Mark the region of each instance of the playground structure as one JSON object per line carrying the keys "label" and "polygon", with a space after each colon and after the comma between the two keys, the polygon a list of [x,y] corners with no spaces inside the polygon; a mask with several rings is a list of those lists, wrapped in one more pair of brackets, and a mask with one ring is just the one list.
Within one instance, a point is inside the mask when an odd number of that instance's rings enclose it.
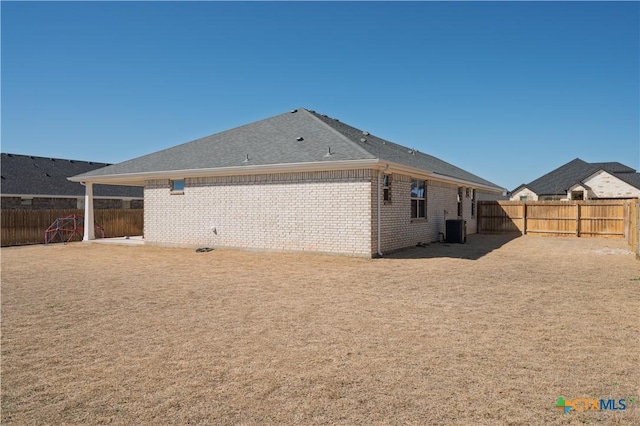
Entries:
{"label": "playground structure", "polygon": [[[45,230],[44,237],[45,244],[52,242],[61,242],[66,243],[71,241],[75,237],[81,240],[83,236],[84,226],[84,216],[73,214],[62,218],[58,218]],[[105,238],[104,230],[102,226],[94,222],[95,232],[96,238]]]}

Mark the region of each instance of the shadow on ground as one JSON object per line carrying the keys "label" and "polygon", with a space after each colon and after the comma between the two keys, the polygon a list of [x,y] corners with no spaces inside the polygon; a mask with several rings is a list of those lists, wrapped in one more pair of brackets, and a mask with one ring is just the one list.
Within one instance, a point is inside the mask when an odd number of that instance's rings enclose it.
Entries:
{"label": "shadow on ground", "polygon": [[445,243],[436,242],[395,252],[384,256],[384,258],[399,259],[417,259],[440,258],[454,258],[476,260],[522,235],[518,233],[497,235],[475,234],[467,235],[467,242],[463,244]]}

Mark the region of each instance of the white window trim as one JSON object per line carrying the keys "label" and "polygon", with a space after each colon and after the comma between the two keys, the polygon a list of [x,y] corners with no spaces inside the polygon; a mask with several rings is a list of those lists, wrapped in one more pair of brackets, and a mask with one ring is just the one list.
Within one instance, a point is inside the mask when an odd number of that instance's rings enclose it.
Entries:
{"label": "white window trim", "polygon": [[[185,184],[185,180],[183,179],[173,179],[169,181],[170,194],[173,195],[183,195],[184,193]],[[181,181],[182,183],[182,189],[178,190],[174,189],[174,184],[175,182],[179,182]]]}
{"label": "white window trim", "polygon": [[[417,200],[416,206],[415,217],[413,216],[414,212],[413,209],[413,205],[411,205],[411,220],[414,221],[427,220],[427,184],[425,180],[415,179],[411,178],[411,185],[414,181],[417,183],[422,182],[423,186],[423,197],[413,197],[410,192],[411,197],[411,201]],[[418,216],[420,210],[419,205],[420,205],[420,201],[424,201],[424,216]]]}

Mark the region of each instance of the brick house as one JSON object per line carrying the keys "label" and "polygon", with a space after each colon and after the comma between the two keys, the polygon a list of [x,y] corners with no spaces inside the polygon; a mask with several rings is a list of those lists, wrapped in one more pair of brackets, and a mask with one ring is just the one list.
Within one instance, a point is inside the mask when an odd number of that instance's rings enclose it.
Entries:
{"label": "brick house", "polygon": [[[1,210],[8,210],[80,209],[84,209],[85,195],[85,189],[80,183],[68,181],[68,177],[107,166],[109,164],[83,161],[1,153]],[[95,185],[94,208],[102,209],[121,208],[143,208],[143,188],[135,187],[104,185]]]}
{"label": "brick house", "polygon": [[467,220],[467,233],[476,232],[476,201],[500,198],[503,188],[477,176],[434,157],[388,141],[311,110],[297,109],[286,113],[134,159],[72,177],[72,181],[85,183],[89,199],[93,184],[123,184],[144,186],[145,212],[144,238],[147,244],[186,246],[202,246],[333,253],[370,257],[427,242],[437,241],[445,230],[445,220],[459,218]]}
{"label": "brick house", "polygon": [[632,168],[618,162],[589,163],[577,158],[527,184],[522,184],[511,191],[510,200],[517,201],[581,200],[594,199],[621,199],[640,198],[640,174]]}

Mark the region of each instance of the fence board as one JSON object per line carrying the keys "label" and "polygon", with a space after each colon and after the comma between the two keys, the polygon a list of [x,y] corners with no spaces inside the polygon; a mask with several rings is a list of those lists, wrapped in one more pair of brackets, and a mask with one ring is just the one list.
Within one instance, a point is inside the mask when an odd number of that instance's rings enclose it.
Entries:
{"label": "fence board", "polygon": [[[84,210],[2,210],[1,225],[1,246],[7,246],[44,243],[44,230],[54,222],[56,218],[64,217],[73,214],[84,216]],[[117,237],[131,235],[143,235],[143,209],[95,209],[94,214],[95,222],[99,224],[104,228],[106,237]]]}
{"label": "fence board", "polygon": [[478,203],[479,229],[481,233],[502,233],[509,232],[532,233],[537,235],[560,236],[574,235],[588,237],[609,237],[626,238],[630,246],[636,250],[638,245],[638,207],[640,203],[636,200],[589,200],[587,201],[551,201],[531,202],[509,201],[486,201]]}

